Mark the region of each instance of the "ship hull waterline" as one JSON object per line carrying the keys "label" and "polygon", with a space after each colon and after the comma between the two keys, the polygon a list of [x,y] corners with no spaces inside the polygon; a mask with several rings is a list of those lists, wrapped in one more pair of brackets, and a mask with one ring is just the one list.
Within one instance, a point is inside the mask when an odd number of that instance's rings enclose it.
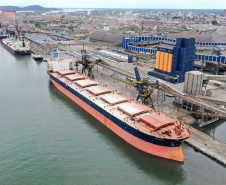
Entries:
{"label": "ship hull waterline", "polygon": [[30,55],[31,53],[31,51],[20,51],[14,50],[5,44],[3,42],[3,47],[9,51],[9,52],[13,54],[25,56],[26,55]]}
{"label": "ship hull waterline", "polygon": [[107,127],[124,140],[136,148],[150,154],[160,157],[168,159],[177,161],[184,162],[184,156],[182,151],[181,146],[176,147],[172,147],[157,145],[143,140],[129,133],[110,120],[95,109],[83,101],[75,95],[73,94],[64,87],[58,83],[52,78],[50,73],[50,79],[54,86],[73,101],[86,111],[89,113]]}
{"label": "ship hull waterline", "polygon": [[42,61],[43,59],[43,57],[34,57],[32,58],[36,61]]}
{"label": "ship hull waterline", "polygon": [[2,40],[8,37],[6,36],[0,36],[0,42],[4,41]]}

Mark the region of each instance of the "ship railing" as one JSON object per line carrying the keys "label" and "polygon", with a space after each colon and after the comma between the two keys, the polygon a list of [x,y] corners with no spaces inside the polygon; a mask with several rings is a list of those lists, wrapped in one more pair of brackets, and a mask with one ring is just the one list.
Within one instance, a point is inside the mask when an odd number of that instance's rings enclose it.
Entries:
{"label": "ship railing", "polygon": [[131,98],[129,101],[129,103],[134,102],[136,100]]}
{"label": "ship railing", "polygon": [[128,121],[131,117],[126,117],[125,116],[124,121]]}
{"label": "ship railing", "polygon": [[100,98],[96,97],[92,100],[94,101],[95,100],[100,100]]}
{"label": "ship railing", "polygon": [[111,106],[112,105],[107,104],[109,105],[104,106],[104,110],[105,109]]}

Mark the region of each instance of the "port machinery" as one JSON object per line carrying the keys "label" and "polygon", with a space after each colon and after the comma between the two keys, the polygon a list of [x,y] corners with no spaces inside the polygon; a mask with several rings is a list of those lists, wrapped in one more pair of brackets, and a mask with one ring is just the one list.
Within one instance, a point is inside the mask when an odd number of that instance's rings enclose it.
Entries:
{"label": "port machinery", "polygon": [[19,26],[16,20],[15,23],[15,28],[18,34],[18,37],[21,42],[22,40],[22,46],[25,47],[25,33],[23,31],[23,25],[21,25]]}
{"label": "port machinery", "polygon": [[[153,102],[152,103],[151,95],[154,91],[154,89],[160,85],[159,81],[157,80],[150,79],[150,76],[146,75],[144,72],[140,71],[137,67],[134,68],[135,76],[136,78],[129,82],[123,81],[121,81],[127,85],[135,87],[138,91],[138,95],[136,101],[141,100],[142,103],[146,103],[148,99],[149,101],[150,99],[151,107],[155,108],[154,107]],[[83,50],[81,50],[80,60],[76,62],[75,67],[76,65],[76,69],[78,72],[78,68],[79,64],[82,64],[83,65],[82,70],[82,74],[85,74],[86,76],[86,71],[88,72],[87,76],[91,77],[89,78],[94,78],[93,72],[92,70],[95,64],[101,65],[102,66],[106,66],[110,67],[110,65],[108,63],[101,59],[93,60],[89,55],[86,50],[85,51],[83,47]],[[108,74],[102,73],[100,74],[103,75],[104,75],[114,79],[120,81],[120,80],[111,76],[106,75]],[[140,77],[140,73],[141,73],[147,77],[148,78],[143,79]]]}
{"label": "port machinery", "polygon": [[[197,109],[202,115],[202,119],[205,114],[209,114],[209,117],[212,117],[212,119],[206,122],[207,121],[202,120],[202,124],[198,125],[201,127],[205,126],[215,121],[220,117],[226,117],[226,110],[214,103],[209,102],[199,98],[180,91],[171,86],[170,84],[160,79],[157,79],[158,83],[159,84],[150,84],[149,88],[152,88],[150,96],[156,88],[157,92],[157,103],[165,101],[165,96],[166,94],[170,95],[175,98],[174,102],[175,108],[175,110],[179,110],[179,108],[182,108],[188,111],[195,113],[197,113]],[[133,81],[134,77],[134,74],[124,71],[115,67],[98,64],[98,66],[104,67],[103,68],[103,72],[101,73],[102,75],[123,83],[127,86],[137,87],[136,86],[135,81]],[[156,78],[150,76],[138,69],[140,73],[139,72],[140,76],[144,77],[144,81],[146,80],[154,82]],[[219,78],[223,79],[222,75],[219,75]],[[217,79],[212,76],[211,75],[211,79]],[[112,74],[109,74],[111,70]],[[208,79],[210,78],[209,76]]]}
{"label": "port machinery", "polygon": [[141,78],[140,73],[145,74],[136,67],[134,69],[135,75],[135,79],[132,78],[132,75],[130,79],[124,80],[117,78],[119,77],[114,77],[113,75],[109,75],[105,73],[101,73],[101,75],[108,77],[123,83],[127,85],[127,86],[131,86],[136,88],[138,92],[138,94],[136,100],[139,101],[140,99],[141,103],[147,103],[147,100],[150,100],[151,106],[152,107],[154,108],[154,105],[152,101],[151,94],[154,92],[155,88],[159,87],[161,85],[159,81],[154,79],[150,79],[149,76],[145,76],[148,78]]}
{"label": "port machinery", "polygon": [[83,65],[82,70],[82,74],[85,74],[86,76],[86,71],[88,72],[87,75],[88,76],[91,78],[94,78],[94,75],[92,70],[95,64],[101,63],[107,66],[109,66],[109,64],[103,60],[102,59],[92,60],[87,53],[86,50],[82,49],[84,50],[81,50],[81,60],[77,61],[75,65],[76,66],[76,70],[78,71],[78,70],[77,66],[78,68],[79,64],[82,64]]}
{"label": "port machinery", "polygon": [[142,103],[145,103],[146,100],[149,99],[151,103],[151,105],[154,109],[154,107],[151,97],[152,92],[153,94],[154,89],[160,85],[158,81],[159,80],[151,80],[151,81],[148,79],[141,79],[139,72],[139,69],[136,67],[134,68],[135,74],[136,79],[133,80],[133,83],[136,84],[138,92],[138,95],[136,100],[138,101],[140,99]]}
{"label": "port machinery", "polygon": [[[89,54],[85,51],[81,51],[82,55],[76,53],[76,56],[82,60],[83,59],[83,66],[86,62],[92,69],[96,63],[98,73],[98,66],[103,68],[101,75],[108,77],[125,84],[127,88],[128,86],[137,88],[139,83],[140,88],[143,92],[138,89],[138,95],[137,97],[145,102],[151,95],[156,88],[157,92],[157,104],[165,101],[165,95],[167,94],[175,98],[174,102],[175,110],[179,110],[179,108],[182,108],[193,113],[197,113],[197,107],[203,116],[208,112],[213,121],[203,122],[199,126],[201,127],[211,123],[215,120],[220,117],[226,117],[226,110],[221,108],[219,105],[204,100],[180,91],[173,87],[168,83],[160,79],[158,79],[147,74],[136,68],[137,74],[139,74],[138,79],[134,79],[134,74],[112,66],[105,62],[96,62],[90,59]],[[91,61],[86,61],[84,64],[85,59],[89,59]],[[84,70],[87,70],[89,67],[85,67]],[[152,99],[151,101],[151,105],[153,108]],[[86,56],[84,58],[82,56]],[[76,61],[76,65],[78,66]],[[103,64],[106,63],[107,65]]]}

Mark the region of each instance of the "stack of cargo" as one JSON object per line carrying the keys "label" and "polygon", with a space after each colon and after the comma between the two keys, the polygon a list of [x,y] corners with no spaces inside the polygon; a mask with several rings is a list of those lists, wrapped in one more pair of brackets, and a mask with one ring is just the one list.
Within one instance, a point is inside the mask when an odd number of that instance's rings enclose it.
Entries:
{"label": "stack of cargo", "polygon": [[192,71],[194,68],[195,55],[196,51],[195,42],[195,38],[177,38],[176,43],[176,44],[163,43],[158,47],[156,57],[156,65],[153,71],[150,71],[148,74],[167,81],[174,83],[178,83],[183,82],[185,77],[185,73],[188,71]]}

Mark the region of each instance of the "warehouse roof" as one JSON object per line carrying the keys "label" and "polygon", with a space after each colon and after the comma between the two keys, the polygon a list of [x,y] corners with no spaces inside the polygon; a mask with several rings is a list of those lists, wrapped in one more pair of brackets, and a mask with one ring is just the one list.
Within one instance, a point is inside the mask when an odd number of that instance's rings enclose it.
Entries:
{"label": "warehouse roof", "polygon": [[216,42],[226,42],[226,26],[222,26],[220,27],[216,30],[216,31],[211,34],[212,36],[213,41]]}
{"label": "warehouse roof", "polygon": [[90,36],[90,40],[102,41],[103,39],[107,34],[107,32],[99,31],[94,31]]}
{"label": "warehouse roof", "polygon": [[131,25],[127,27],[127,31],[133,31],[137,33],[140,33],[141,31],[140,27],[138,25],[132,24],[134,25]]}
{"label": "warehouse roof", "polygon": [[163,48],[173,50],[173,47],[175,47],[175,45],[171,45],[165,44],[164,43],[158,46],[160,47],[157,48]]}
{"label": "warehouse roof", "polygon": [[174,34],[168,34],[167,37],[171,39],[182,38],[188,38],[192,37],[196,38],[196,41],[199,42],[213,42],[212,37],[211,35],[203,35],[199,34],[185,33],[178,33]]}
{"label": "warehouse roof", "polygon": [[160,26],[162,23],[160,21],[148,20],[144,20],[143,23],[144,26],[157,26],[155,25]]}
{"label": "warehouse roof", "polygon": [[196,41],[199,42],[226,42],[226,26],[222,26],[217,29],[217,30],[210,34],[198,34],[184,33],[168,34],[167,37],[172,39],[181,38],[192,37],[196,38]]}
{"label": "warehouse roof", "polygon": [[96,31],[91,34],[89,39],[92,41],[106,42],[113,43],[118,43],[122,42],[123,37],[125,37],[125,35],[123,34],[119,34],[111,33],[100,31]]}

